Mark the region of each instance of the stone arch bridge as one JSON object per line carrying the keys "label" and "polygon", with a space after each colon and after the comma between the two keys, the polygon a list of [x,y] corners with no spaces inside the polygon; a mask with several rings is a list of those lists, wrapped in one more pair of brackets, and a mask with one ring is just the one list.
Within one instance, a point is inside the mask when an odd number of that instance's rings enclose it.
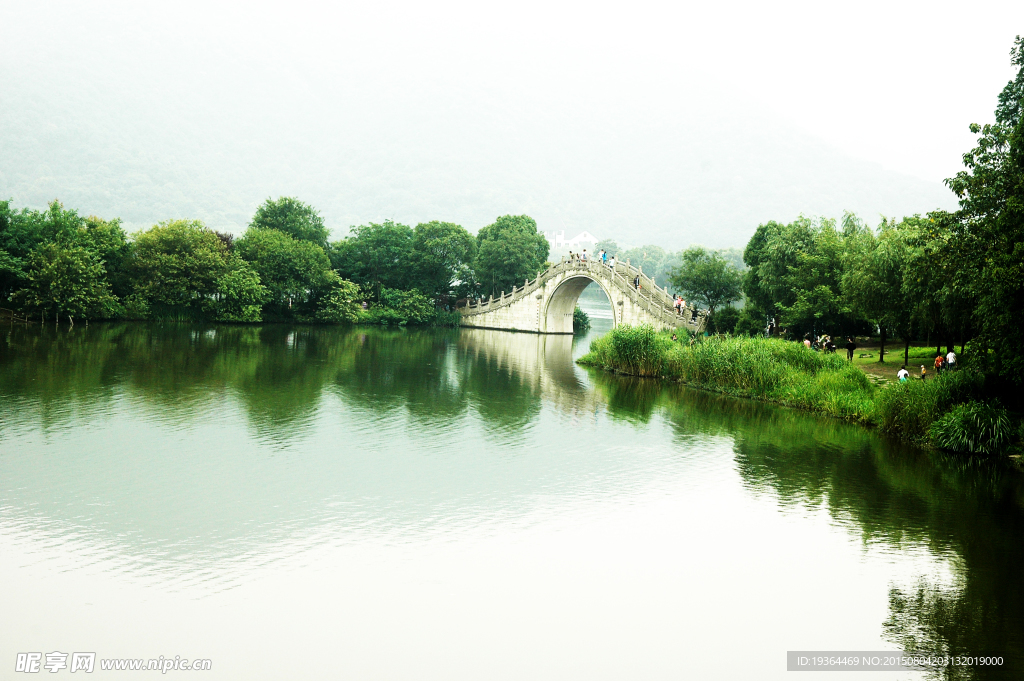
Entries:
{"label": "stone arch bridge", "polygon": [[[666,289],[660,289],[650,277],[628,263],[618,263],[613,267],[594,261],[563,260],[538,274],[534,281],[525,281],[523,286],[496,297],[469,301],[458,309],[463,327],[513,330],[540,333],[572,334],[573,330],[573,313],[578,299],[583,290],[594,281],[600,286],[611,303],[614,325],[627,324],[632,325],[649,324],[658,329],[685,328],[694,333],[703,332],[707,313],[687,305],[681,315],[674,310],[672,297]],[[639,289],[635,284],[638,277],[640,284]]]}

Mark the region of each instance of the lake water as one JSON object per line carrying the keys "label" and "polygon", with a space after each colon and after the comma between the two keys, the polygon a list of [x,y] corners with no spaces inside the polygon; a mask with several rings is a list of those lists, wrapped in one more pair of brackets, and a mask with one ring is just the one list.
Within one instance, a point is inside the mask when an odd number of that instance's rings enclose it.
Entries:
{"label": "lake water", "polygon": [[[208,658],[210,679],[785,679],[787,650],[917,650],[1005,657],[1004,667],[969,670],[957,678],[1024,678],[1024,489],[1018,475],[996,466],[960,462],[883,440],[865,429],[785,409],[575,367],[589,340],[476,330],[80,324],[72,328],[9,327],[0,333],[0,678],[13,678],[17,652],[92,651],[100,658]],[[939,678],[918,672],[867,672],[842,678]],[[87,678],[131,678],[139,673],[99,671]],[[834,678],[834,673],[803,673],[799,679]],[[594,336],[610,323],[595,318]]]}

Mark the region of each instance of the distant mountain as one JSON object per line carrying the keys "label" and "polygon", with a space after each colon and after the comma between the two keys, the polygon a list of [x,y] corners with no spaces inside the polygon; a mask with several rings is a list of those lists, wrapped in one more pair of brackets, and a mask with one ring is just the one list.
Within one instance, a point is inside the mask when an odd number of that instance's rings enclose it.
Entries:
{"label": "distant mountain", "polygon": [[896,216],[955,206],[954,197],[941,184],[899,174],[851,157],[756,110],[723,105],[728,117],[711,111],[716,103],[695,99],[691,106],[660,105],[657,96],[627,101],[568,95],[558,101],[468,86],[383,92],[325,76],[320,80],[242,71],[228,78],[204,72],[155,72],[126,63],[116,71],[83,55],[80,66],[56,72],[25,62],[0,69],[0,196],[36,208],[55,198],[86,213],[122,218],[132,229],[179,217],[198,218],[217,229],[241,232],[263,198],[293,194],[319,208],[337,237],[352,225],[389,218],[408,223],[437,219],[455,221],[474,231],[504,213],[532,215],[543,230],[585,231],[631,244],[657,243],[673,250],[697,242],[713,247],[742,247],[760,222],[792,219],[800,213],[838,217],[847,209],[875,224],[879,215]]}

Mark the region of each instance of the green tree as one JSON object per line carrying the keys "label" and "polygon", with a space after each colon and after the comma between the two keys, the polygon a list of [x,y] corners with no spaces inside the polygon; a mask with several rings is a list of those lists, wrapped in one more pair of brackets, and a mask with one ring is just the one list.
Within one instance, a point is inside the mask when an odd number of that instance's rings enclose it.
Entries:
{"label": "green tree", "polygon": [[74,240],[97,255],[102,261],[112,288],[113,293],[119,297],[124,297],[130,294],[130,281],[127,267],[131,249],[131,243],[126,232],[122,227],[120,219],[104,220],[95,216],[90,216],[85,219]]}
{"label": "green tree", "polygon": [[373,223],[353,228],[349,237],[331,246],[331,262],[341,277],[356,282],[375,299],[379,300],[383,288],[407,289],[412,277],[413,230],[407,226],[389,220],[379,224]]}
{"label": "green tree", "polygon": [[495,222],[482,228],[477,235],[478,250],[475,265],[476,277],[485,294],[496,295],[503,291],[511,291],[514,286],[522,286],[526,280],[535,277],[538,272],[544,269],[550,249],[549,243],[542,233],[538,233],[536,223],[531,217],[507,215],[497,218]]}
{"label": "green tree", "polygon": [[230,261],[229,268],[219,279],[217,285],[217,301],[214,307],[216,320],[230,322],[258,322],[262,320],[262,307],[269,295],[269,290],[261,283],[260,276],[249,264],[240,258],[234,256]]}
{"label": "green tree", "polygon": [[594,248],[595,252],[599,252],[604,249],[610,255],[618,255],[620,249],[616,241],[611,239],[605,239],[598,241]]}
{"label": "green tree", "polygon": [[884,362],[886,333],[894,333],[903,338],[908,349],[912,326],[914,301],[908,297],[907,272],[911,255],[906,230],[900,228],[894,220],[882,220],[877,235],[870,232],[859,232],[855,241],[856,246],[849,249],[842,285],[843,293],[854,309],[879,327],[881,335],[881,346],[878,362]]}
{"label": "green tree", "polygon": [[682,263],[670,276],[671,283],[685,298],[698,302],[707,308],[713,318],[717,308],[740,299],[741,294],[742,274],[718,253],[701,247],[692,247],[685,250],[682,255]]}
{"label": "green tree", "polygon": [[68,317],[73,325],[73,317],[109,315],[117,299],[111,294],[104,267],[99,257],[84,247],[48,243],[41,246],[30,256],[27,277],[29,284],[24,293],[25,302],[28,307],[41,310],[56,317]]}
{"label": "green tree", "polygon": [[843,295],[842,283],[847,251],[851,243],[865,228],[854,216],[847,214],[844,218],[842,231],[837,230],[835,221],[827,219],[815,221],[802,216],[792,223],[782,224],[773,221],[760,225],[744,250],[744,261],[748,265],[743,284],[751,317],[770,316],[796,336],[811,332],[839,334],[853,333],[863,330],[863,323]]}
{"label": "green tree", "polygon": [[156,316],[196,318],[207,314],[218,293],[221,280],[229,271],[230,265],[226,246],[215,233],[196,220],[178,220],[159,224],[136,235],[129,267],[134,292]]}
{"label": "green tree", "polygon": [[267,311],[280,316],[310,315],[315,312],[316,304],[321,294],[334,284],[337,278],[331,267],[330,261],[324,249],[314,243],[299,240],[279,230],[251,228],[234,245],[235,253],[249,264],[258,273],[260,282],[267,290]]}
{"label": "green tree", "polygon": [[949,219],[951,227],[950,249],[955,263],[954,286],[966,297],[974,301],[973,319],[981,347],[994,351],[980,353],[979,359],[992,362],[996,372],[1019,383],[1024,382],[1024,366],[1019,360],[1024,354],[1024,335],[1020,332],[1024,311],[1024,40],[1018,35],[1011,51],[1011,62],[1019,71],[1000,93],[994,124],[971,124],[971,131],[979,136],[977,146],[962,157],[967,168],[945,182],[958,195],[960,207]]}
{"label": "green tree", "polygon": [[332,323],[354,322],[360,318],[362,294],[358,285],[352,282],[338,278],[334,286],[330,287],[320,301],[315,317],[320,321]]}
{"label": "green tree", "polygon": [[673,257],[662,247],[654,245],[645,245],[630,249],[619,255],[624,262],[628,261],[632,266],[641,268],[645,274],[653,279],[658,286],[663,287],[671,281],[671,274],[678,266],[681,255]]}
{"label": "green tree", "polygon": [[314,208],[292,197],[280,197],[276,201],[268,198],[257,210],[249,226],[253,229],[274,229],[289,235],[297,240],[310,242],[327,249],[329,233],[322,218]]}
{"label": "green tree", "polygon": [[415,279],[414,286],[437,303],[455,294],[465,296],[472,292],[471,286],[474,282],[472,266],[477,250],[476,240],[462,226],[446,222],[433,221],[418,224],[413,231],[412,250],[412,261]]}

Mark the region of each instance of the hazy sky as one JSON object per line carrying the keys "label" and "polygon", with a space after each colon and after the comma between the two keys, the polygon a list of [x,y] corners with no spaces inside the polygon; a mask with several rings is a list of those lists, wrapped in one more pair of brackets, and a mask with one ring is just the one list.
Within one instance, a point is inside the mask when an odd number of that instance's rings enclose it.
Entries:
{"label": "hazy sky", "polygon": [[[137,136],[154,138],[180,127],[182,139],[154,147],[150,165],[196,175],[188,164],[207,168],[220,153],[226,174],[240,172],[232,187],[252,187],[254,196],[296,192],[320,202],[336,223],[392,216],[407,219],[445,218],[447,215],[404,215],[402,191],[439,196],[437,204],[410,197],[417,212],[447,213],[465,220],[532,209],[554,227],[566,219],[553,204],[558,202],[559,180],[578,183],[567,203],[605,202],[602,212],[616,212],[606,186],[621,184],[618,157],[592,153],[594,136],[610,144],[619,138],[622,154],[631,164],[655,167],[631,151],[642,147],[672,151],[683,164],[689,150],[681,133],[665,140],[670,121],[682,121],[715,162],[732,166],[721,175],[735,182],[751,182],[744,157],[798,144],[821,145],[809,153],[878,163],[886,171],[929,181],[914,186],[914,200],[877,206],[863,197],[873,191],[862,187],[845,199],[840,187],[824,208],[794,194],[775,207],[763,197],[779,197],[782,190],[766,188],[745,193],[763,204],[730,218],[738,231],[753,231],[758,219],[790,219],[798,212],[844,208],[914,213],[938,207],[940,182],[960,169],[960,156],[973,145],[966,125],[991,120],[997,93],[1012,76],[1008,52],[1017,33],[1024,33],[1024,2],[831,3],[88,3],[0,2],[0,123],[9,129],[0,151],[0,194],[38,204],[38,196],[75,196],[74,178],[60,177],[58,154],[44,170],[24,170],[64,125],[79,131],[63,143],[100,158],[111,143],[94,132],[90,116]],[[459,146],[455,161],[470,177],[485,177],[474,167],[522,149],[530,161],[448,196],[449,175],[403,158]],[[641,200],[651,211],[639,223],[706,222],[716,213],[713,196],[698,214],[653,205],[686,189],[682,174],[676,184]],[[184,180],[161,180],[161,210],[191,211],[214,223],[237,224],[241,218],[189,203],[191,193]],[[131,172],[104,160],[111,184],[123,187],[95,209],[137,214],[146,194],[131,195]],[[246,147],[271,144],[289,147],[259,178],[244,176],[254,163],[246,159]],[[55,122],[18,119],[16,108],[45,101],[45,108],[62,112]],[[352,210],[330,207],[330,176],[350,187],[343,203]],[[545,178],[539,188],[522,189],[543,169],[557,179]],[[321,179],[299,166],[323,164]],[[724,212],[737,201],[736,194],[722,195]],[[220,138],[233,137],[232,147],[214,151]],[[334,156],[364,159],[354,169]],[[857,178],[873,173],[869,164],[858,165]],[[666,151],[657,168],[672,168]],[[139,222],[178,216],[142,215]],[[375,186],[388,197],[374,204]],[[692,225],[681,240],[696,240]],[[707,151],[719,138],[722,153]],[[637,180],[650,193],[651,179]]]}

